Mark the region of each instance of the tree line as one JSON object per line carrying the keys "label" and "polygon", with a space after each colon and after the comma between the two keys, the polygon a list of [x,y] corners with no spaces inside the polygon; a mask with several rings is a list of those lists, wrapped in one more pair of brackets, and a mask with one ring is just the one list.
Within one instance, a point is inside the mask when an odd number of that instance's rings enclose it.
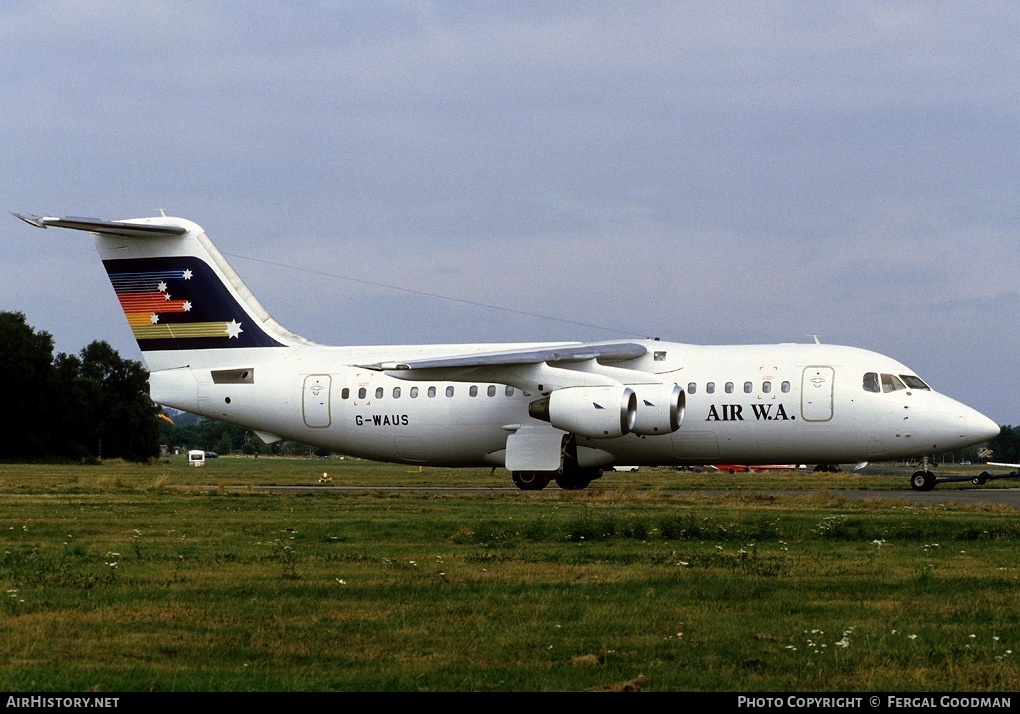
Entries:
{"label": "tree line", "polygon": [[159,426],[160,442],[171,448],[198,449],[219,454],[238,453],[248,455],[258,455],[265,454],[295,456],[325,455],[329,452],[321,452],[310,446],[290,441],[268,445],[252,432],[244,427],[234,425],[184,412],[171,411],[168,414],[173,423],[162,421]]}
{"label": "tree line", "polygon": [[1020,464],[1020,426],[1005,425],[1001,427],[1001,433],[988,442],[988,449],[992,452],[988,460],[1013,464]]}
{"label": "tree line", "polygon": [[76,354],[54,353],[54,340],[48,332],[34,330],[21,312],[0,312],[0,412],[5,423],[0,432],[0,461],[65,461],[88,462],[114,458],[144,462],[160,456],[160,446],[193,448],[222,453],[312,455],[312,447],[292,442],[268,446],[246,428],[181,412],[172,413],[173,424],[157,418],[162,410],[149,398],[148,373],[140,362],[123,358],[106,341],[94,341]]}
{"label": "tree line", "polygon": [[7,461],[60,459],[78,461],[92,461],[105,458],[121,458],[134,461],[146,461],[158,455],[158,408],[149,398],[147,372],[139,362],[124,359],[105,341],[93,341],[78,354],[54,353],[54,342],[49,332],[33,330],[21,312],[0,312],[0,410],[7,425],[0,432],[0,459]]}

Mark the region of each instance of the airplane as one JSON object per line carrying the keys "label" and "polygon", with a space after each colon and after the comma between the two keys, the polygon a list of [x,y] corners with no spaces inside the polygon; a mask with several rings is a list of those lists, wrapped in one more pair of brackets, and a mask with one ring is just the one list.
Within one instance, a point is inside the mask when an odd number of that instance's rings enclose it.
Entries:
{"label": "airplane", "polygon": [[975,410],[932,389],[908,367],[884,355],[853,347],[823,344],[694,345],[650,339],[578,342],[388,346],[322,346],[291,332],[270,316],[197,223],[164,216],[119,220],[13,214],[38,228],[58,227],[90,233],[149,371],[150,396],[155,403],[249,428],[268,444],[290,439],[355,457],[404,464],[452,467],[505,467],[520,490],[540,490],[554,480],[562,489],[583,489],[613,466],[677,466],[719,464],[847,463],[918,458],[922,465],[910,478],[914,490],[931,490],[936,485],[927,457],[989,440],[1001,432],[998,425]]}

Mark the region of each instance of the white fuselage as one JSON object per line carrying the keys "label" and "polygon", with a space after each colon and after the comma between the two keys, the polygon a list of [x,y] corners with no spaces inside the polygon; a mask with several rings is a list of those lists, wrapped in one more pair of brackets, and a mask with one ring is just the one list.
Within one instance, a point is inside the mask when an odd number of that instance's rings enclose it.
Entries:
{"label": "white fuselage", "polygon": [[[647,340],[648,354],[624,366],[680,385],[687,395],[683,425],[672,433],[650,436],[632,434],[608,439],[577,438],[579,456],[585,466],[658,465],[804,463],[843,463],[908,458],[954,450],[990,437],[997,429],[993,422],[967,406],[925,387],[872,392],[864,388],[865,374],[912,375],[907,367],[885,356],[857,348],[815,344],[726,346],[701,346]],[[311,346],[234,351],[231,370],[195,365],[151,373],[152,399],[158,403],[251,428],[267,439],[291,439],[359,457],[385,461],[442,466],[504,466],[508,434],[526,425],[549,426],[529,415],[529,405],[543,396],[498,382],[426,379],[397,378],[386,372],[352,365],[384,360],[391,354],[418,358],[529,347],[525,345],[454,345],[346,348]]]}

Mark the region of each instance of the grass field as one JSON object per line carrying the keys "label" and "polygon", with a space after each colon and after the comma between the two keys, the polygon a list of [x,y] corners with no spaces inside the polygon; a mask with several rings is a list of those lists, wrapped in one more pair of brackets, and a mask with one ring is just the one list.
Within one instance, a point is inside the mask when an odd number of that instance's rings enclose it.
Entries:
{"label": "grass field", "polygon": [[[263,484],[315,484],[326,470],[336,485],[410,485],[509,486],[506,471],[418,469],[364,462],[220,458],[197,470],[177,461],[149,466],[109,463],[99,466],[0,465],[0,657],[0,686],[9,691],[576,690],[845,691],[1014,691],[1020,688],[1020,614],[1020,522],[1015,509],[987,506],[912,505],[904,500],[849,501],[830,494],[828,488],[907,489],[907,468],[890,475],[736,474],[654,472],[608,475],[587,491],[433,493],[380,491],[276,494],[258,490]],[[796,499],[763,494],[765,488],[806,490]]]}

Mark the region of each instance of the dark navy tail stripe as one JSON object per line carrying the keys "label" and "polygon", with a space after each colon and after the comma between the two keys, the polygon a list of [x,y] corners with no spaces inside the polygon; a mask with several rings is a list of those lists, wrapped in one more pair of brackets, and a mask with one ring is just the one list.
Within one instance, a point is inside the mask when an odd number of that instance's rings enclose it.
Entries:
{"label": "dark navy tail stripe", "polygon": [[107,260],[104,265],[142,351],[207,349],[249,347],[277,347],[283,345],[267,333],[243,308],[236,297],[207,263],[194,256]]}

